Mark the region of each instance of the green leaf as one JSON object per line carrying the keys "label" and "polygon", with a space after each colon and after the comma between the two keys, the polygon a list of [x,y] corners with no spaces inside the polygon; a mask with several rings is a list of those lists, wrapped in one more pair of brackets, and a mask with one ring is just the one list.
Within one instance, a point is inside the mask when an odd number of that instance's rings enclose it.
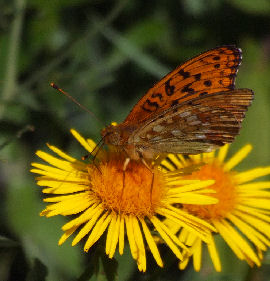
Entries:
{"label": "green leaf", "polygon": [[164,75],[169,72],[169,69],[165,66],[163,65],[150,55],[145,53],[137,46],[132,42],[127,39],[111,28],[107,27],[102,30],[101,31],[105,37],[118,47],[121,52],[131,59],[133,60],[144,69],[155,76],[160,78]]}
{"label": "green leaf", "polygon": [[19,244],[15,241],[3,236],[0,236],[0,248],[11,248],[19,246]]}
{"label": "green leaf", "polygon": [[77,280],[78,281],[85,281],[96,280],[96,277],[99,273],[100,266],[99,263],[99,253],[97,245],[93,245],[95,246],[92,246],[89,254],[88,255],[88,262],[84,271]]}
{"label": "green leaf", "polygon": [[232,5],[245,12],[252,14],[268,14],[270,11],[270,1],[268,0],[255,0],[257,1],[251,0],[228,0]]}
{"label": "green leaf", "polygon": [[118,253],[116,253],[115,257],[118,262],[118,280],[128,280],[131,275],[132,277],[133,272],[137,272],[138,270],[136,265],[136,261],[132,258],[131,254],[127,251],[129,251],[128,247],[130,246],[126,246],[125,248],[125,252],[122,256]]}
{"label": "green leaf", "polygon": [[45,207],[41,203],[41,199],[38,195],[37,187],[31,182],[29,178],[23,175],[27,174],[27,171],[20,171],[19,173],[18,166],[8,166],[15,174],[18,173],[22,175],[19,177],[13,177],[8,186],[7,206],[8,220],[10,229],[19,237],[23,249],[29,259],[37,258],[48,267],[49,273],[49,280],[60,280],[67,276],[74,278],[81,270],[83,252],[80,246],[75,247],[71,247],[68,242],[60,247],[58,245],[58,241],[62,233],[61,227],[65,222],[64,218],[58,217],[48,219],[39,216],[39,212]]}
{"label": "green leaf", "polygon": [[27,281],[45,281],[48,274],[48,270],[47,267],[38,259],[36,258],[35,257],[33,266],[28,273],[26,280]]}
{"label": "green leaf", "polygon": [[112,259],[108,258],[108,257],[104,252],[103,255],[101,257],[102,265],[104,272],[106,276],[106,280],[111,281],[115,281],[116,279],[117,274],[118,270],[118,262],[114,258]]}

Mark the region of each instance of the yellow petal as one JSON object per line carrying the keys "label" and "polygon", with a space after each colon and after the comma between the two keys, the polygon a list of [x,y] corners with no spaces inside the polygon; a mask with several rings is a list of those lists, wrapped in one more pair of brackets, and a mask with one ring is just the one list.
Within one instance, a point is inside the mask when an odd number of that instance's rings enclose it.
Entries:
{"label": "yellow petal", "polygon": [[96,203],[91,206],[79,216],[62,226],[62,230],[65,231],[66,231],[71,228],[77,225],[78,226],[79,226],[84,223],[91,219],[95,214],[100,213],[103,211],[103,207],[102,209],[99,204]]}
{"label": "yellow petal", "polygon": [[152,254],[157,263],[160,267],[163,267],[163,264],[159,251],[151,233],[149,230],[147,225],[143,219],[140,219],[140,220],[143,230],[145,237],[146,240]]}
{"label": "yellow petal", "polygon": [[249,144],[247,144],[232,156],[224,165],[224,171],[228,171],[235,167],[238,164],[245,158],[246,158],[248,154],[249,154],[252,149],[252,146]]}
{"label": "yellow petal", "polygon": [[127,235],[130,247],[130,249],[132,256],[136,261],[138,257],[138,253],[137,246],[135,240],[133,227],[132,224],[130,217],[131,216],[125,216],[125,222],[127,231]]}
{"label": "yellow petal", "polygon": [[74,227],[65,232],[61,237],[58,242],[58,244],[59,246],[63,244],[73,233],[77,230],[78,226],[74,226]]}
{"label": "yellow petal", "polygon": [[215,157],[215,151],[211,151],[213,152],[203,153],[202,156],[202,160],[203,162],[212,163],[214,161]]}
{"label": "yellow petal", "polygon": [[183,257],[177,246],[174,244],[171,238],[161,227],[161,222],[154,216],[150,219],[153,224],[165,242],[172,251],[176,256],[178,259],[182,260],[183,258]]}
{"label": "yellow petal", "polygon": [[119,254],[122,255],[124,251],[124,247],[125,233],[125,229],[124,222],[125,222],[123,217],[121,215],[120,219],[119,234]]}
{"label": "yellow petal", "polygon": [[238,227],[241,232],[246,235],[248,239],[256,245],[256,247],[260,249],[265,251],[267,249],[265,245],[261,240],[265,241],[263,242],[268,242],[268,246],[269,245],[269,241],[266,240],[264,236],[253,228],[251,227],[242,220],[238,218],[232,214],[229,214],[227,218],[237,227]]}
{"label": "yellow petal", "polygon": [[185,257],[182,261],[179,262],[179,266],[178,264],[180,270],[182,270],[186,269],[187,266],[190,258],[189,257]]}
{"label": "yellow petal", "polygon": [[145,272],[146,270],[146,260],[145,249],[142,235],[141,230],[139,226],[137,218],[135,216],[131,216],[132,223],[134,231],[134,235],[138,251],[138,262],[141,266],[141,271]]}
{"label": "yellow petal", "polygon": [[72,242],[72,246],[76,245],[80,240],[88,234],[89,234],[96,222],[102,214],[103,210],[100,209],[95,212],[92,217],[90,217],[88,222],[84,225],[76,236],[73,240]]}
{"label": "yellow petal", "polygon": [[111,234],[112,236],[110,249],[109,254],[109,258],[112,258],[114,255],[118,241],[119,241],[120,222],[120,215],[117,215],[117,219],[115,225],[114,224],[114,229],[112,230],[112,234]]}
{"label": "yellow petal", "polygon": [[59,156],[64,159],[70,162],[74,162],[78,161],[78,160],[68,155],[61,150],[54,146],[50,145],[47,142],[47,145],[49,148],[50,149],[54,152]]}
{"label": "yellow petal", "polygon": [[225,158],[226,158],[229,147],[229,144],[225,144],[224,146],[220,148],[218,153],[217,158],[221,164],[222,163],[223,163]]}
{"label": "yellow petal", "polygon": [[199,163],[201,162],[201,154],[196,154],[198,155],[189,155],[189,158],[192,160],[194,161],[192,162]]}
{"label": "yellow petal", "polygon": [[183,182],[181,181],[180,180],[180,184],[176,181],[178,180],[168,182],[169,185],[180,185],[181,183],[181,186],[174,188],[173,187],[170,191],[169,189],[169,194],[172,193],[181,194],[185,192],[189,192],[202,189],[209,186],[213,185],[216,182],[213,180],[208,180],[192,182],[190,185],[189,182],[185,183],[184,184],[186,185],[182,186]]}
{"label": "yellow petal", "polygon": [[219,272],[221,272],[221,264],[220,260],[216,247],[213,237],[214,236],[211,236],[208,245],[207,243],[208,251],[210,256],[216,271]]}
{"label": "yellow petal", "polygon": [[111,220],[111,215],[107,212],[100,218],[92,231],[85,244],[84,249],[85,252],[89,252],[88,251],[93,244],[97,241],[104,232]]}
{"label": "yellow petal", "polygon": [[73,129],[70,130],[70,131],[72,134],[77,140],[87,151],[91,153],[93,150],[92,146],[90,145],[89,144],[78,132]]}
{"label": "yellow petal", "polygon": [[106,246],[105,251],[108,256],[110,251],[112,239],[112,231],[113,233],[114,226],[116,222],[116,215],[113,211],[111,214],[112,219],[111,220],[108,228],[106,242]]}
{"label": "yellow petal", "polygon": [[193,255],[193,264],[195,271],[199,272],[201,267],[202,248],[202,243],[200,239],[197,239],[195,245],[194,243],[193,252],[194,252]]}
{"label": "yellow petal", "polygon": [[256,179],[260,177],[265,176],[270,174],[270,167],[265,167],[263,168],[257,168],[253,169],[243,172],[239,173],[234,176],[234,178],[238,183],[239,184],[243,183]]}
{"label": "yellow petal", "polygon": [[266,189],[270,188],[270,181],[262,181],[258,182],[254,182],[245,184],[238,185],[239,190],[244,190],[249,192],[251,190],[255,190]]}
{"label": "yellow petal", "polygon": [[235,212],[235,214],[239,216],[244,221],[253,226],[260,232],[267,236],[269,239],[270,237],[270,225],[269,223],[255,217],[249,214],[242,213],[238,212]]}
{"label": "yellow petal", "polygon": [[[239,255],[247,261],[248,261],[248,259],[252,260],[259,267],[261,263],[259,259],[253,250],[247,242],[229,223],[222,219],[222,223],[215,223],[216,226],[220,233],[224,239],[224,240],[228,241],[228,237],[231,241],[233,241],[235,245],[237,245],[238,250],[234,253],[240,254],[238,253],[241,252],[241,255]],[[237,248],[233,247],[235,248],[233,250]]]}

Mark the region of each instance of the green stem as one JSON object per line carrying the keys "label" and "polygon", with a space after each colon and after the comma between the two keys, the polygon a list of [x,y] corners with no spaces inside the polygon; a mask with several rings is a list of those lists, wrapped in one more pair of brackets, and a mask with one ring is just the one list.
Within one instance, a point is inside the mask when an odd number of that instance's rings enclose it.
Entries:
{"label": "green stem", "polygon": [[101,27],[105,28],[105,27],[110,25],[119,15],[123,10],[128,2],[127,0],[118,0],[115,4],[115,5],[109,13],[102,21],[98,27],[96,26],[87,34],[84,35],[86,36],[81,36],[80,39],[73,43],[68,47],[66,49],[61,55],[55,58],[49,63],[34,74],[32,75],[30,79],[21,84],[20,87],[26,88],[26,89],[30,87],[40,79],[45,76],[51,71],[59,65],[65,58],[69,56],[71,51],[75,48],[76,48],[82,44],[85,44],[86,41],[93,37],[100,32]]}
{"label": "green stem", "polygon": [[4,79],[3,89],[1,98],[2,102],[0,105],[0,120],[3,115],[6,108],[5,106],[7,102],[11,100],[14,96],[15,92],[17,75],[17,61],[19,49],[19,43],[21,35],[21,31],[23,22],[24,11],[25,5],[25,0],[15,0],[15,7],[16,13],[13,21],[11,27],[10,39],[9,48],[7,56],[6,73]]}

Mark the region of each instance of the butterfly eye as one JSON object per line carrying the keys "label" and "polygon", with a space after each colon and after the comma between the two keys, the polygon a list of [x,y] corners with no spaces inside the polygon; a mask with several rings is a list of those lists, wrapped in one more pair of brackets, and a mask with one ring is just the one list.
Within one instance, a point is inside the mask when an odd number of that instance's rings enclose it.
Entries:
{"label": "butterfly eye", "polygon": [[115,131],[114,132],[110,132],[107,136],[107,140],[108,139],[110,144],[114,145],[118,145],[120,144],[120,140],[121,140],[119,132]]}
{"label": "butterfly eye", "polygon": [[113,125],[109,125],[109,126],[103,129],[101,133],[103,139],[106,144],[117,145],[119,145],[121,140],[120,133],[117,127]]}

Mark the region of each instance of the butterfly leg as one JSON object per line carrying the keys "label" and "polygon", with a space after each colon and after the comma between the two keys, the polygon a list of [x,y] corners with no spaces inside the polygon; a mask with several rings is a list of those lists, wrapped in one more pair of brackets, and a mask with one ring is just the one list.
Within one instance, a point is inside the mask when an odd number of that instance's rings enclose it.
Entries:
{"label": "butterfly leg", "polygon": [[123,167],[123,178],[122,187],[121,194],[120,198],[122,199],[123,194],[125,185],[125,173],[128,165],[130,161],[130,158],[127,157],[125,160]]}
{"label": "butterfly leg", "polygon": [[[95,161],[96,157],[96,156],[95,154],[92,160],[92,163],[95,167],[100,173],[101,175],[102,173]],[[86,160],[88,158],[90,158],[88,157],[92,154],[88,154],[86,155],[81,158],[82,160]]]}
{"label": "butterfly leg", "polygon": [[152,175],[151,183],[150,192],[150,200],[152,206],[152,196],[154,181],[154,174],[153,170],[145,160],[143,157],[142,153],[140,152],[138,152],[140,157],[140,159],[141,161],[150,172]]}

